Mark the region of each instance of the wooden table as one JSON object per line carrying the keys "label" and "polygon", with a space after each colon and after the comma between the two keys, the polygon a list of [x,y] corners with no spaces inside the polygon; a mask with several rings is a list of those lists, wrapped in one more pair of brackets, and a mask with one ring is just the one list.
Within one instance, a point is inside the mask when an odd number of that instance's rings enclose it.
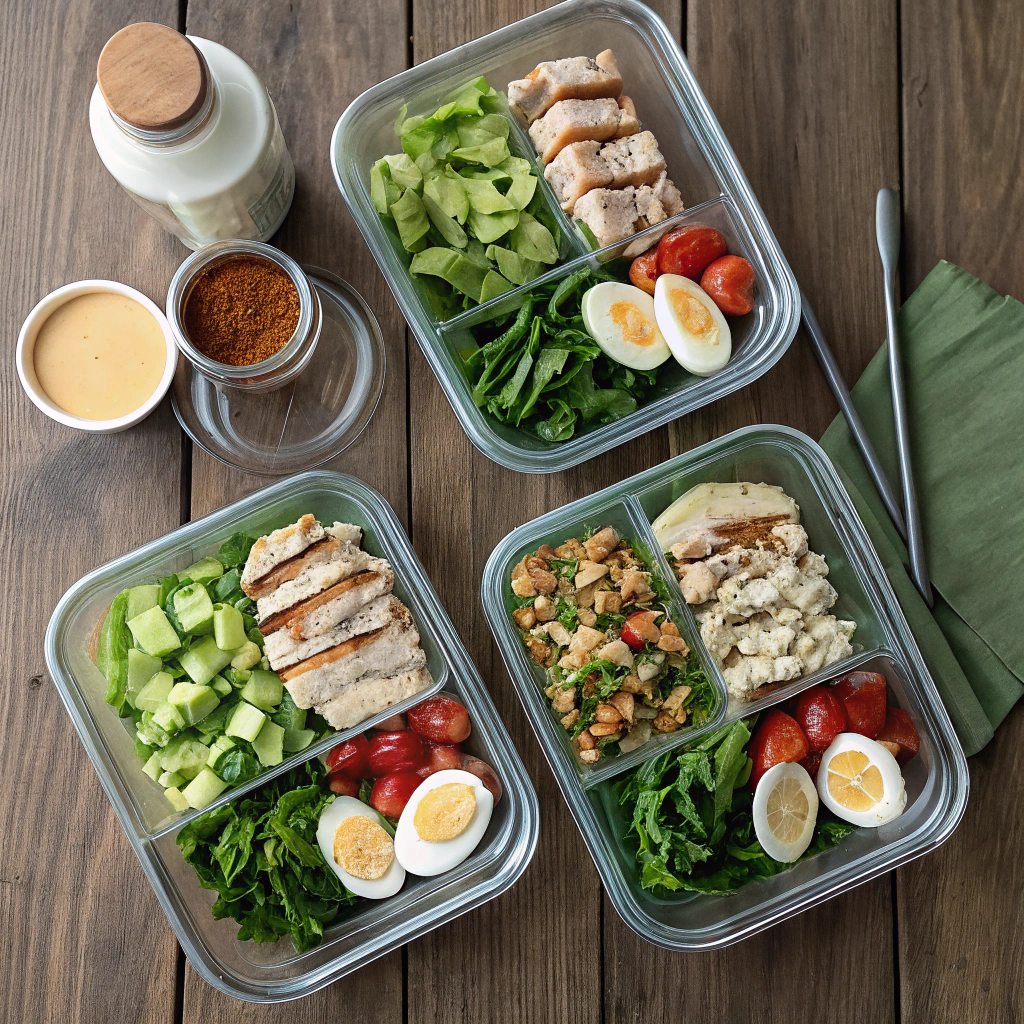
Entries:
{"label": "wooden table", "polygon": [[[362,1024],[549,1021],[612,1024],[628,1021],[1014,1021],[1023,1015],[1024,978],[1015,950],[1024,871],[1024,823],[1013,812],[1024,790],[1024,716],[1016,712],[971,767],[972,795],[965,821],[944,849],[738,946],[705,955],[667,954],[635,937],[603,897],[594,868],[528,727],[478,606],[479,574],[494,543],[519,523],[744,424],[779,421],[819,436],[837,410],[803,337],[764,379],[724,401],[565,474],[526,478],[489,463],[466,439],[405,325],[332,180],[328,159],[330,132],[347,103],[365,88],[423,60],[532,12],[535,0],[375,0],[10,0],[2,6],[2,305],[5,336],[1,428],[4,600],[0,605],[3,654],[0,921],[4,942],[0,1016],[4,1022],[358,1021]],[[536,784],[543,813],[539,850],[525,877],[509,893],[304,1001],[277,1008],[248,1006],[218,995],[190,970],[125,839],[43,667],[43,629],[61,593],[86,571],[258,487],[264,482],[226,469],[185,440],[167,403],[137,429],[107,438],[84,435],[51,423],[31,405],[17,384],[12,355],[21,318],[46,291],[71,280],[107,276],[138,287],[160,302],[185,250],[122,195],[92,149],[86,113],[98,52],[115,29],[137,20],[159,21],[228,44],[257,70],[276,102],[298,173],[295,203],[277,242],[294,257],[332,269],[361,289],[380,320],[389,353],[385,394],[369,430],[337,463],[380,489],[394,506],[493,694]],[[1003,0],[657,0],[658,11],[677,35],[851,381],[856,379],[884,335],[881,279],[873,237],[874,192],[884,183],[902,186],[906,240],[902,290],[908,294],[941,256],[956,262],[1001,290],[1024,296],[1024,179],[1021,175],[1024,6]]]}

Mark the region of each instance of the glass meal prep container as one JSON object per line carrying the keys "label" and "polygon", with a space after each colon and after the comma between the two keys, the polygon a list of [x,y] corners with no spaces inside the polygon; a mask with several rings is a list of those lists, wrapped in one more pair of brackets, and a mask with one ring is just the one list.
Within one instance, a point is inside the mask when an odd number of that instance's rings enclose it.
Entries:
{"label": "glass meal prep container", "polygon": [[[795,335],[800,315],[799,288],[732,150],[698,86],[676,40],[658,16],[635,0],[569,0],[419,65],[364,92],[345,110],[334,131],[331,156],[335,177],[356,222],[467,435],[484,454],[500,464],[520,472],[547,473],[567,469],[735,391],[769,370],[782,356]],[[392,126],[405,104],[410,115],[431,113],[451,90],[482,75],[501,95],[510,81],[523,77],[541,61],[598,52],[612,48],[643,127],[654,133],[688,209],[626,240],[594,252],[555,201],[526,132],[511,114],[510,149],[533,162],[539,190],[561,230],[563,262],[539,278],[439,324],[407,268],[408,255],[389,237],[370,199],[369,170],[378,158],[401,148]],[[548,443],[531,431],[498,423],[475,406],[461,353],[474,349],[473,327],[520,303],[522,293],[546,281],[558,281],[579,269],[613,259],[642,237],[654,244],[666,230],[689,222],[715,226],[725,235],[730,252],[748,258],[756,273],[755,309],[745,316],[731,319],[734,355],[723,372],[704,378],[693,376],[673,361],[665,364],[652,394],[638,410],[608,425],[580,428],[568,442]]]}
{"label": "glass meal prep container", "polygon": [[[46,665],[122,825],[190,962],[205,980],[227,994],[250,1001],[278,1001],[306,995],[508,889],[520,876],[536,849],[539,807],[527,774],[469,656],[434,591],[395,514],[378,493],[353,477],[319,470],[288,479],[189,524],[89,573],[65,594],[50,619],[45,642]],[[390,560],[396,572],[395,593],[412,610],[435,685],[352,729],[329,736],[245,784],[234,787],[202,811],[172,812],[160,787],[143,774],[127,728],[103,698],[105,681],[89,657],[92,636],[110,601],[121,589],[167,574],[217,550],[221,542],[239,530],[257,535],[295,520],[308,511],[324,521],[344,520],[363,527],[365,550]],[[399,894],[384,901],[365,901],[344,910],[315,950],[299,955],[288,937],[267,945],[238,941],[236,921],[212,919],[213,891],[204,890],[174,841],[184,823],[219,805],[233,801],[285,771],[323,753],[342,740],[442,689],[467,706],[474,731],[464,747],[494,766],[504,790],[481,846],[457,869],[432,878],[409,878]]]}
{"label": "glass meal prep container", "polygon": [[[587,844],[609,896],[625,922],[647,940],[669,949],[696,950],[721,947],[746,938],[857,884],[930,851],[948,838],[965,810],[969,782],[965,759],[931,678],[869,538],[826,454],[804,434],[787,427],[770,425],[744,428],[521,526],[499,543],[486,564],[481,590],[483,608],[535,734]],[[853,656],[796,680],[757,701],[726,703],[724,679],[701,642],[691,610],[680,599],[672,611],[682,613],[681,631],[692,643],[723,697],[718,717],[699,729],[683,730],[654,739],[630,754],[604,758],[591,768],[575,759],[566,734],[543,696],[543,672],[530,660],[509,611],[514,607],[509,574],[523,554],[587,526],[624,525],[654,552],[660,550],[649,525],[670,503],[698,483],[733,481],[763,482],[779,485],[798,503],[812,549],[827,558],[830,581],[840,595],[831,613],[857,622]],[[728,897],[681,893],[658,896],[640,887],[634,848],[626,837],[628,825],[615,799],[614,784],[638,764],[687,743],[717,727],[782,702],[809,687],[856,669],[881,672],[888,679],[890,700],[911,714],[921,738],[921,752],[905,768],[908,805],[902,816],[879,829],[859,829],[835,847],[769,879],[750,883]],[[662,557],[661,573],[675,580]]]}

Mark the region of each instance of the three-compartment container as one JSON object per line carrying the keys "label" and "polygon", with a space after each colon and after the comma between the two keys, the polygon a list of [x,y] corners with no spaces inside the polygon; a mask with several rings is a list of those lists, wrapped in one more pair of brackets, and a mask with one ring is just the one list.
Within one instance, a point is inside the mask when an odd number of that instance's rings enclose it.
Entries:
{"label": "three-compartment container", "polygon": [[[65,594],[49,622],[45,644],[47,666],[118,817],[190,962],[203,978],[223,992],[249,1001],[277,1001],[306,995],[508,889],[524,871],[535,849],[538,829],[538,804],[525,770],[469,656],[434,591],[391,508],[377,492],[352,477],[330,472],[311,472],[286,480],[185,526],[88,574]],[[362,526],[364,549],[393,563],[396,595],[410,607],[435,684],[428,690],[351,729],[326,738],[247,783],[230,790],[207,809],[234,800],[355,733],[443,688],[469,709],[473,731],[464,748],[493,765],[505,789],[481,844],[467,860],[450,872],[431,878],[409,878],[399,894],[384,901],[362,901],[342,911],[318,948],[298,955],[288,937],[266,946],[236,939],[237,922],[212,919],[213,892],[204,890],[174,841],[182,826],[201,812],[172,813],[160,787],[144,774],[125,721],[103,699],[105,681],[90,658],[93,635],[110,602],[120,590],[179,570],[206,554],[214,554],[225,539],[240,530],[257,536],[295,520],[309,511],[325,522],[346,521]]]}
{"label": "three-compartment container", "polygon": [[[796,333],[800,312],[799,289],[728,142],[700,90],[678,44],[660,18],[637,0],[570,0],[423,63],[364,92],[346,110],[334,130],[331,158],[336,180],[357,223],[464,430],[481,452],[500,464],[520,472],[547,473],[566,469],[731,393],[766,372],[782,356]],[[404,106],[409,115],[430,114],[453,89],[482,75],[500,93],[543,61],[584,54],[591,55],[612,48],[643,127],[654,133],[688,210],[615,245],[592,253],[585,238],[563,213],[545,179],[527,134],[510,113],[510,148],[532,162],[548,212],[560,226],[562,263],[545,275],[447,321],[438,323],[421,288],[408,272],[409,256],[386,230],[370,198],[369,172],[376,159],[400,149],[393,127]],[[748,315],[732,319],[733,355],[726,369],[708,378],[694,377],[673,361],[664,365],[650,398],[633,413],[612,423],[579,428],[573,438],[563,443],[544,442],[534,431],[501,424],[475,405],[463,355],[475,349],[474,327],[521,303],[523,294],[543,281],[560,280],[579,269],[612,260],[644,238],[653,245],[666,229],[689,223],[707,224],[723,231],[731,253],[745,256],[755,269],[756,305]]]}
{"label": "three-compartment container", "polygon": [[[802,433],[779,425],[744,428],[517,528],[496,547],[485,568],[481,591],[484,611],[539,742],[592,855],[609,896],[626,923],[646,939],[669,949],[692,950],[716,948],[744,939],[834,895],[934,849],[950,835],[965,810],[968,791],[967,763],[920,653],[877,556],[843,486],[824,452]],[[698,483],[735,481],[777,484],[798,503],[812,549],[827,558],[830,581],[840,595],[832,613],[857,623],[852,657],[805,676],[756,701],[727,704],[724,678],[701,642],[691,611],[680,599],[672,608],[720,692],[721,712],[702,727],[661,736],[625,756],[604,758],[591,768],[575,759],[565,732],[543,696],[543,673],[529,658],[510,613],[514,606],[509,574],[521,557],[546,542],[557,543],[585,528],[615,525],[657,552],[659,548],[649,525],[670,503]],[[881,672],[888,680],[891,699],[911,715],[921,737],[921,752],[903,769],[908,798],[904,815],[879,829],[859,829],[835,847],[771,878],[753,882],[727,897],[687,893],[657,895],[640,887],[635,845],[627,837],[628,826],[615,797],[615,781],[642,762],[721,725],[782,702],[801,690],[855,669]],[[663,556],[657,568],[674,579]]]}

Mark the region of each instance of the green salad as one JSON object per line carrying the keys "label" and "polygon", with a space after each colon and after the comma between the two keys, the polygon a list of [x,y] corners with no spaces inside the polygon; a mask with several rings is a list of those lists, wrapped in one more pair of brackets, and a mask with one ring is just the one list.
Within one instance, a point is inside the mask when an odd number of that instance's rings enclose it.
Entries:
{"label": "green salad", "polygon": [[[613,786],[613,791],[628,814],[630,838],[636,843],[642,888],[659,892],[685,890],[718,895],[729,894],[752,880],[776,875],[792,866],[769,858],[755,836],[751,794],[747,785],[753,763],[746,753],[752,730],[744,719],[717,730],[683,750],[667,753],[651,760]],[[839,821],[821,810],[818,814],[813,839],[801,860],[838,844],[855,826]]]}
{"label": "green salad", "polygon": [[105,701],[131,722],[143,772],[163,787],[174,810],[206,807],[230,786],[245,782],[334,730],[319,716],[298,708],[262,653],[263,639],[253,614],[255,604],[240,590],[241,573],[254,539],[239,533],[221,545],[217,557],[205,557],[179,573],[122,591],[113,601],[100,630],[96,661],[107,682]]}
{"label": "green salad", "polygon": [[508,146],[510,123],[496,91],[482,77],[464,86],[430,116],[406,117],[405,107],[394,126],[403,151],[377,160],[370,172],[370,197],[386,228],[394,235],[397,245],[411,256],[409,271],[419,280],[437,319],[446,319],[519,285],[528,283],[559,259],[559,231],[538,190],[538,179],[529,160],[513,155]]}

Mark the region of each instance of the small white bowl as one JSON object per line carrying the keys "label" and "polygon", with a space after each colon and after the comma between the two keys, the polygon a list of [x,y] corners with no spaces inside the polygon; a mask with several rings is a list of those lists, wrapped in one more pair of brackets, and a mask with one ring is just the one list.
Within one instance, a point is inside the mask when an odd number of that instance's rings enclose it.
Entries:
{"label": "small white bowl", "polygon": [[[31,310],[20,331],[16,352],[17,371],[23,388],[33,403],[50,418],[62,424],[92,433],[114,433],[136,425],[149,415],[160,403],[171,384],[177,364],[178,352],[169,324],[163,311],[141,292],[118,282],[106,280],[85,280],[65,285],[48,294]],[[166,361],[163,374],[153,394],[137,409],[123,416],[108,420],[93,420],[70,414],[53,403],[41,388],[35,374],[33,357],[36,338],[43,323],[56,309],[75,297],[96,292],[106,292],[121,295],[135,300],[154,316],[163,331],[166,347]]]}

